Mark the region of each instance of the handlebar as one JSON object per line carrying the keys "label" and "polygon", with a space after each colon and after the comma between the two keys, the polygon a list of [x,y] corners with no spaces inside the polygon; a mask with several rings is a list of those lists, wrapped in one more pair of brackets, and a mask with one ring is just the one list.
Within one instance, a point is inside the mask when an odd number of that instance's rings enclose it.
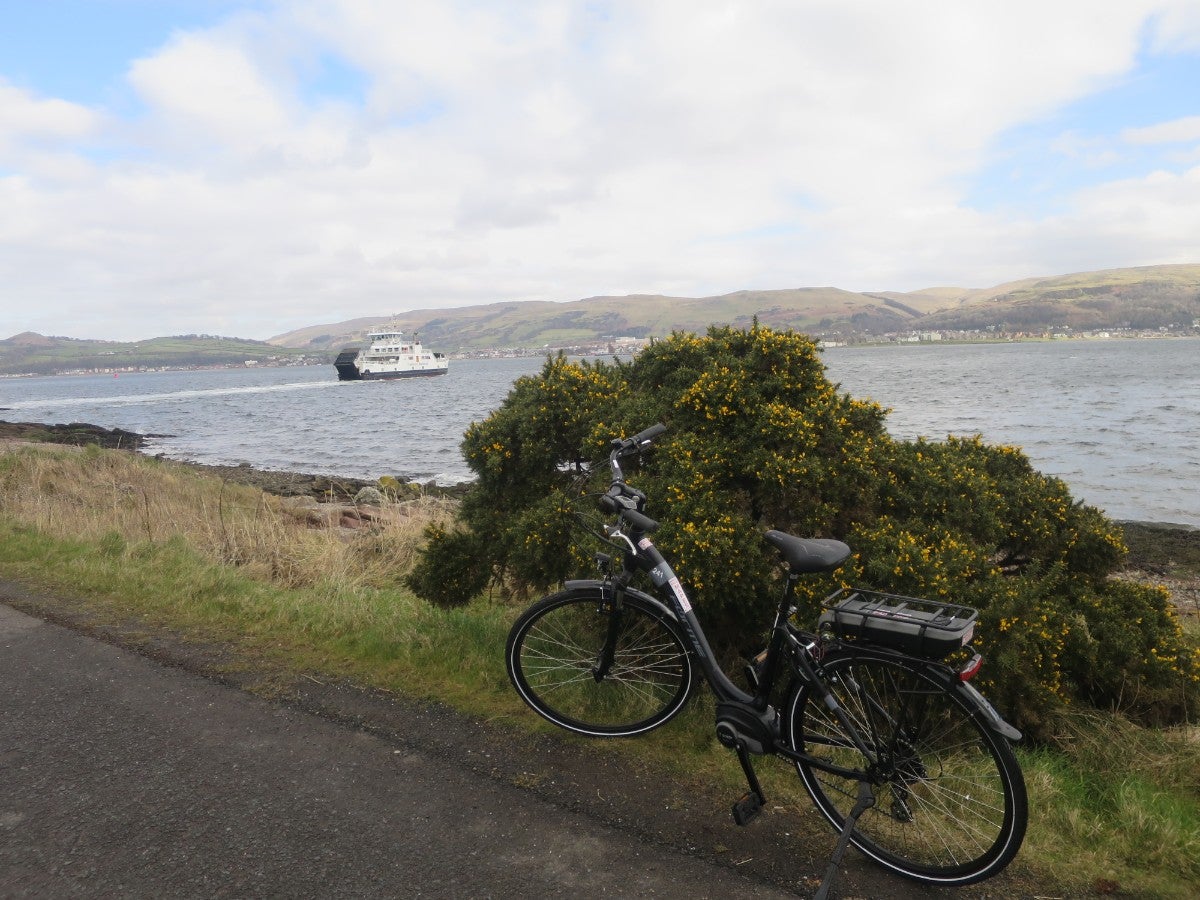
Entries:
{"label": "handlebar", "polygon": [[659,526],[659,522],[641,513],[631,510],[622,510],[621,517],[627,521],[638,531],[645,533],[650,533],[656,530]]}
{"label": "handlebar", "polygon": [[612,478],[610,489],[600,500],[600,506],[603,511],[617,514],[637,530],[648,533],[659,527],[659,523],[642,513],[646,498],[645,494],[625,484],[619,460],[639,453],[650,446],[655,439],[667,431],[666,425],[658,423],[627,439],[615,439],[611,442],[610,463]]}
{"label": "handlebar", "polygon": [[662,423],[657,423],[642,431],[631,439],[640,449],[644,445],[649,445],[653,440],[667,431],[667,426]]}
{"label": "handlebar", "polygon": [[667,428],[664,424],[658,423],[629,438],[623,439],[613,439],[611,443],[612,449],[610,456],[610,462],[614,463],[619,459],[634,455],[649,447],[655,438],[666,432]]}

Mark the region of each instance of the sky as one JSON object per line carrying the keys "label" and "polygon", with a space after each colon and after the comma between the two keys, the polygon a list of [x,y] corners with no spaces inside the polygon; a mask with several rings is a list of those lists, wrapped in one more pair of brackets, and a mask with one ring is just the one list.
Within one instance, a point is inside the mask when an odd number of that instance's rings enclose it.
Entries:
{"label": "sky", "polygon": [[265,339],[292,329],[360,317],[495,302],[651,293],[699,297],[735,291],[832,285],[854,291],[913,290],[934,286],[987,287],[1014,279],[1129,266],[1200,262],[1200,2],[1191,0],[679,0],[0,0],[0,338],[23,332],[115,340],[195,333]]}

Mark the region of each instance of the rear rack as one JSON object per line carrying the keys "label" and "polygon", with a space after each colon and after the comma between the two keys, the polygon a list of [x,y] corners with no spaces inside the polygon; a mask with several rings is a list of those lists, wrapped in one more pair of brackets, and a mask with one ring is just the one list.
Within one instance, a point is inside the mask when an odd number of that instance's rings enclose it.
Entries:
{"label": "rear rack", "polygon": [[866,641],[927,658],[940,659],[971,641],[978,611],[968,606],[851,588],[839,590],[825,599],[822,604],[825,611],[819,619],[819,628],[830,628],[837,636],[844,639]]}

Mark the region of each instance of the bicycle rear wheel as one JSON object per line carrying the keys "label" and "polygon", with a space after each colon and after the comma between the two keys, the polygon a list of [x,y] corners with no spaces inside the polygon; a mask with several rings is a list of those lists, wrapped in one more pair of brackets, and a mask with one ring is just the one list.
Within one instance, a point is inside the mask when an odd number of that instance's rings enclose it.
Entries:
{"label": "bicycle rear wheel", "polygon": [[[800,685],[788,699],[786,731],[794,748],[842,768],[867,771],[877,803],[860,815],[850,841],[867,856],[899,874],[931,885],[966,885],[995,875],[1016,855],[1027,824],[1027,798],[1019,765],[1006,740],[981,723],[987,720],[968,690],[943,670],[921,661],[851,649],[828,654],[820,666],[825,682],[877,760],[866,761],[835,716],[808,685]],[[857,797],[858,780],[823,771],[810,763],[796,762],[798,772],[819,810],[840,831]]]}
{"label": "bicycle rear wheel", "polygon": [[[693,666],[675,621],[660,608],[634,595],[626,594],[618,617],[612,603],[603,601],[596,590],[573,589],[542,599],[519,617],[510,631],[505,652],[509,677],[521,697],[539,714],[560,727],[589,736],[627,736],[642,733],[666,722],[684,706],[693,685]],[[602,673],[602,654],[611,640],[611,665]]]}

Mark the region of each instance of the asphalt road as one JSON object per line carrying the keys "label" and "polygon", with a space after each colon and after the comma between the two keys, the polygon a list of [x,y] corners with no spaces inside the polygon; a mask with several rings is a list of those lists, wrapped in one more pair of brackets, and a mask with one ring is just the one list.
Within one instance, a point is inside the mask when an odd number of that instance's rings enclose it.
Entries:
{"label": "asphalt road", "polygon": [[[94,603],[0,578],[0,898],[274,897],[812,897],[837,839],[808,803],[768,797],[767,810],[746,828],[734,825],[729,810],[738,788],[644,764],[634,742],[577,739],[549,726],[470,717],[436,703],[273,668],[268,659],[221,643],[206,644],[139,620],[115,618]],[[1075,896],[1033,879],[1018,866],[982,884],[956,890],[930,888],[897,878],[852,851],[844,859],[833,896],[842,900],[1023,900]],[[756,765],[776,785],[796,777],[789,764],[764,758]]]}
{"label": "asphalt road", "polygon": [[560,896],[717,897],[786,896],[734,870],[674,851],[550,803],[522,788],[460,767],[454,760],[253,695],[0,605],[0,897],[545,897]]}

